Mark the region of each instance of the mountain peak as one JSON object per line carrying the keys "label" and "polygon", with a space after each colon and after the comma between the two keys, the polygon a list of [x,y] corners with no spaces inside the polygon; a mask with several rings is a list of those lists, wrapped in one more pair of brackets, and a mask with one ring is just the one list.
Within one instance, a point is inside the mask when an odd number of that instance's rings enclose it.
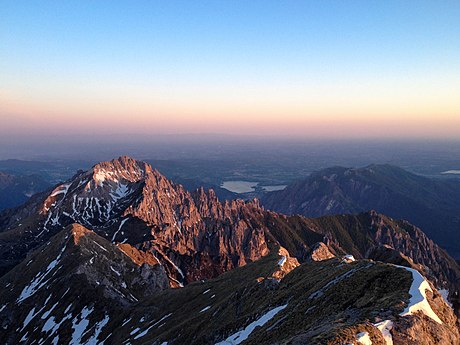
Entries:
{"label": "mountain peak", "polygon": [[118,183],[120,179],[124,179],[130,182],[136,182],[145,178],[150,173],[153,171],[152,167],[145,162],[139,161],[127,156],[121,156],[121,157],[108,161],[99,163],[94,166],[92,170],[93,174],[93,178],[100,187],[105,181],[110,181]]}

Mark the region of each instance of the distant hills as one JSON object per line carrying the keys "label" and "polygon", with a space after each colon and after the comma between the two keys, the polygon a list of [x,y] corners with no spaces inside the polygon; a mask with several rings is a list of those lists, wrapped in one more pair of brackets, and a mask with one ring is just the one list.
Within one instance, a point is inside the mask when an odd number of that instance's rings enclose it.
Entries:
{"label": "distant hills", "polygon": [[36,175],[21,175],[11,174],[0,171],[0,210],[15,207],[27,201],[32,195],[45,190],[51,187],[50,183],[40,176]]}
{"label": "distant hills", "polygon": [[409,172],[396,166],[386,165],[371,165],[363,168],[356,168],[333,167],[319,171],[302,180],[292,183],[283,190],[267,193],[262,199],[263,205],[271,210],[288,214],[298,214],[310,217],[349,213],[356,213],[372,209],[395,218],[405,219],[423,229],[425,233],[450,252],[455,258],[460,258],[460,179],[452,178],[439,179],[423,177]]}

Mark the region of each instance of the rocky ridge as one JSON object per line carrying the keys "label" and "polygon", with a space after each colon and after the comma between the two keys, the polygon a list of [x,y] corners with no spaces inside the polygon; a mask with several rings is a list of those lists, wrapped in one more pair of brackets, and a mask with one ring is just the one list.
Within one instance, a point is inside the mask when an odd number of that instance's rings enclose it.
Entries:
{"label": "rocky ridge", "polygon": [[417,175],[395,166],[375,164],[360,168],[331,167],[313,173],[304,179],[294,182],[281,191],[266,193],[262,200],[262,204],[270,210],[290,215],[298,214],[308,217],[318,217],[327,215],[346,214],[354,214],[373,209],[379,212],[397,219],[404,219],[421,228],[432,239],[444,248],[455,258],[460,257],[460,207],[458,201],[460,197],[460,180],[455,178],[429,178]]}
{"label": "rocky ridge", "polygon": [[[291,264],[282,248],[248,265],[234,269],[214,279],[192,283],[181,289],[165,289],[157,283],[167,284],[166,274],[158,263],[148,267],[140,266],[116,246],[81,226],[74,225],[61,232],[33,253],[22,263],[0,279],[0,336],[6,344],[29,343],[56,344],[170,344],[271,344],[275,343],[310,344],[358,344],[364,333],[375,344],[455,344],[460,340],[454,313],[435,289],[416,271],[367,260],[345,262],[339,258],[304,263],[279,278],[273,276],[280,268]],[[158,285],[147,293],[144,286]],[[141,269],[146,269],[151,273],[146,275]]]}

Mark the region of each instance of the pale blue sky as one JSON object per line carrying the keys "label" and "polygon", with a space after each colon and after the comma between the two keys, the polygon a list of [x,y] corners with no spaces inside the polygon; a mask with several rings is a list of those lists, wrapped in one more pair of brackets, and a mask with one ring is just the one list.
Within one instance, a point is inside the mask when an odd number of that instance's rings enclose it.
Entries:
{"label": "pale blue sky", "polygon": [[[419,115],[427,121],[425,128],[439,115],[449,129],[459,119],[460,55],[460,1],[323,1],[1,1],[0,7],[0,116],[17,116],[19,120],[11,119],[11,130],[19,130],[39,118],[56,119],[58,126],[70,121],[77,131],[84,126],[75,117],[97,121],[120,117],[127,113],[140,123],[169,132],[180,123],[197,119],[204,122],[218,116],[221,120],[206,125],[204,131],[214,132],[226,125],[231,133],[249,116],[253,121],[245,132],[250,133],[265,117],[272,127],[284,120],[314,128],[324,116],[328,125],[336,120],[353,124],[367,116],[395,120],[401,116],[409,117],[406,126]],[[232,130],[230,123],[234,118],[241,123]],[[176,131],[188,131],[184,126]]]}

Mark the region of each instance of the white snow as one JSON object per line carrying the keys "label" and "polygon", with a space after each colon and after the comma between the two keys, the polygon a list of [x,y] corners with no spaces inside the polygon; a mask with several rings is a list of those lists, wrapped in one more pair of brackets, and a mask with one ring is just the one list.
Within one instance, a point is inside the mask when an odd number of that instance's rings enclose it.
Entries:
{"label": "white snow", "polygon": [[4,305],[0,308],[0,312],[3,311],[3,310],[6,306],[6,304]]}
{"label": "white snow", "polygon": [[314,299],[319,298],[324,295],[325,292],[332,286],[348,278],[356,272],[367,268],[371,266],[372,265],[370,262],[369,264],[360,268],[354,268],[336,277],[320,289],[316,291],[309,296],[309,299]]}
{"label": "white snow", "polygon": [[260,186],[264,189],[263,190],[267,192],[276,191],[284,190],[287,186],[288,185],[272,185],[270,186]]}
{"label": "white snow", "polygon": [[203,295],[208,293],[210,290],[211,289],[208,289],[202,293]]}
{"label": "white snow", "polygon": [[44,281],[44,280],[49,274],[58,264],[62,254],[66,248],[66,244],[58,255],[56,259],[50,262],[44,272],[39,272],[30,283],[29,285],[25,286],[23,290],[17,300],[18,304],[19,303],[31,296],[48,282],[48,280]]}
{"label": "white snow", "polygon": [[21,330],[22,331],[34,317],[35,316],[34,311],[35,311],[35,307],[31,309],[25,319],[23,323],[23,326]]}
{"label": "white snow", "polygon": [[56,324],[54,320],[56,318],[52,317],[45,322],[45,323],[42,329],[42,332],[47,332],[55,327]]}
{"label": "white snow", "polygon": [[144,336],[148,333],[151,328],[152,327],[149,327],[146,329],[145,330],[134,337],[134,340],[138,339]]}
{"label": "white snow", "polygon": [[139,331],[141,329],[138,327],[136,328],[132,331],[131,330],[130,335],[133,335]]}
{"label": "white snow", "polygon": [[348,254],[344,256],[343,259],[344,262],[352,262],[356,261],[356,260],[353,255]]}
{"label": "white snow", "polygon": [[173,314],[171,313],[168,314],[164,316],[159,320],[155,322],[152,326],[152,327],[157,325],[163,321],[168,318]]}
{"label": "white snow", "polygon": [[426,290],[433,292],[429,284],[421,274],[416,270],[411,268],[400,266],[396,266],[405,269],[412,273],[413,281],[409,292],[411,296],[410,300],[408,305],[404,311],[401,316],[411,315],[418,311],[420,311],[438,323],[442,324],[442,322],[439,318],[434,312],[428,302],[426,295]]}
{"label": "white snow", "polygon": [[212,306],[207,306],[201,310],[200,310],[199,314],[200,313],[204,312],[210,309],[211,307]]}
{"label": "white snow", "polygon": [[49,310],[44,313],[43,314],[41,318],[44,320],[44,319],[48,318],[49,314],[53,311],[58,304],[60,302],[56,302]]}
{"label": "white snow", "polygon": [[67,193],[68,189],[71,184],[72,183],[67,183],[69,184],[64,184],[59,186],[55,189],[53,191],[51,195],[50,196],[52,197],[60,194],[64,194],[65,195]]}
{"label": "white snow", "polygon": [[64,314],[67,314],[70,309],[72,305],[72,303],[70,303],[67,307],[64,312]]}
{"label": "white snow", "polygon": [[154,325],[152,325],[146,329],[145,330],[134,337],[134,340],[138,339],[146,335],[150,330],[150,329],[154,327]]}
{"label": "white snow", "polygon": [[[442,322],[432,309],[426,297],[426,290],[433,292],[429,284],[425,279],[417,270],[402,266],[395,265],[396,267],[404,269],[412,273],[413,280],[409,292],[411,296],[409,303],[405,310],[400,315],[402,316],[411,315],[416,312],[420,311],[442,325]],[[387,345],[393,345],[391,330],[393,326],[393,322],[390,320],[386,320],[373,325],[378,328],[382,334],[385,340]],[[443,293],[439,292],[443,295]]]}
{"label": "white snow", "polygon": [[117,187],[110,195],[114,201],[117,201],[122,198],[128,195],[130,191],[130,190],[127,185],[120,183]]}
{"label": "white snow", "polygon": [[111,266],[110,265],[111,270],[119,276],[121,276],[121,273],[115,269]]}
{"label": "white snow", "polygon": [[356,335],[356,337],[359,343],[361,343],[363,345],[372,345],[372,342],[369,336],[369,333],[367,332],[361,332]]}
{"label": "white snow", "polygon": [[108,173],[104,170],[101,169],[94,173],[93,177],[96,182],[97,182],[98,186],[102,187],[104,181],[110,177]]}
{"label": "white snow", "polygon": [[438,291],[443,298],[447,305],[451,308],[453,308],[452,302],[451,304],[448,300],[449,292],[447,289],[441,289],[439,290]]}
{"label": "white snow", "polygon": [[170,265],[174,265],[173,266],[178,272],[182,277],[183,278],[185,277],[181,269],[171,260],[169,258],[167,255],[162,256],[170,263],[172,264]]}
{"label": "white snow", "polygon": [[286,260],[286,256],[281,256],[283,257],[279,260],[278,265],[278,266],[283,267],[283,266],[285,263],[287,259]]}
{"label": "white snow", "polygon": [[20,342],[24,342],[29,338],[27,336],[28,332],[26,332],[22,337],[20,340]]}
{"label": "white snow", "polygon": [[386,345],[393,345],[393,343],[392,336],[390,332],[393,326],[393,322],[390,320],[386,320],[375,324],[373,325],[378,328],[382,334],[386,342]]}
{"label": "white snow", "polygon": [[100,244],[95,241],[93,241],[95,244],[103,250],[107,252],[108,252],[107,249],[106,249],[100,245]]}
{"label": "white snow", "polygon": [[93,309],[91,308],[84,307],[81,313],[80,317],[80,321],[77,321],[77,318],[74,319],[72,323],[73,332],[72,337],[71,344],[79,344],[82,336],[86,328],[89,324],[89,320],[86,318],[92,313]]}
{"label": "white snow", "polygon": [[123,326],[129,322],[129,320],[130,322],[132,318],[130,318],[128,319],[122,323],[122,327]]}
{"label": "white snow", "polygon": [[114,242],[115,238],[117,234],[121,229],[125,223],[129,218],[125,218],[127,219],[123,219],[120,224],[118,229],[114,234],[111,241]]}
{"label": "white snow", "polygon": [[105,315],[104,319],[103,319],[97,323],[96,322],[94,333],[85,343],[85,345],[97,345],[101,343],[97,340],[97,339],[104,326],[109,322],[109,316],[107,315]]}
{"label": "white snow", "polygon": [[242,330],[235,333],[231,335],[226,339],[220,342],[214,345],[236,345],[246,340],[256,327],[261,326],[265,324],[270,320],[279,312],[287,307],[287,304],[280,306],[270,310],[259,318],[248,325]]}

